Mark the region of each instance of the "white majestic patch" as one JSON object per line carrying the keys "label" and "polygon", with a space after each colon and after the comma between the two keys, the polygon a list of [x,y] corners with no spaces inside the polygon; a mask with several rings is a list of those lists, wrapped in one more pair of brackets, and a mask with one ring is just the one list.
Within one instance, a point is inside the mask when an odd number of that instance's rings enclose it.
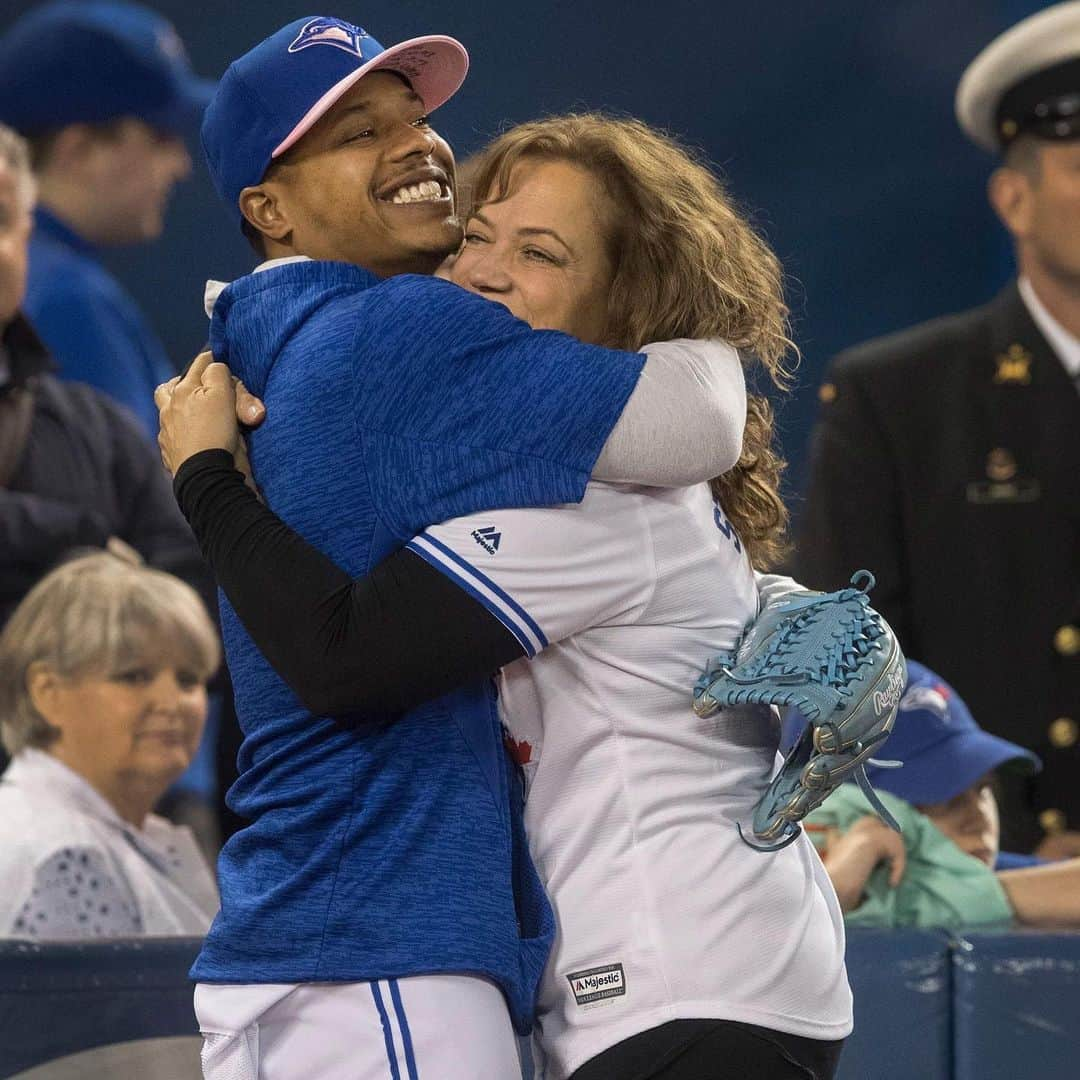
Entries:
{"label": "white majestic patch", "polygon": [[626,995],[626,983],[622,963],[592,968],[566,975],[571,987],[577,1004],[582,1006]]}

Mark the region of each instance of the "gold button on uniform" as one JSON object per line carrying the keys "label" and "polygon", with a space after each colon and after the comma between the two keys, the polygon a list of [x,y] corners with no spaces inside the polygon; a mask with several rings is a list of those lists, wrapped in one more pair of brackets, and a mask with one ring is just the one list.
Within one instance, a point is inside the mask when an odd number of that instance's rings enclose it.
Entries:
{"label": "gold button on uniform", "polygon": [[1075,745],[1080,734],[1076,721],[1068,717],[1059,717],[1051,723],[1048,730],[1049,740],[1052,746],[1059,748],[1068,748]]}
{"label": "gold button on uniform", "polygon": [[837,396],[837,390],[835,385],[831,383],[825,383],[820,386],[818,392],[819,401],[826,404],[833,402]]}
{"label": "gold button on uniform", "polygon": [[1072,625],[1066,625],[1059,628],[1054,635],[1054,647],[1061,656],[1074,656],[1080,653],[1080,629]]}
{"label": "gold button on uniform", "polygon": [[1039,816],[1039,823],[1046,833],[1053,835],[1058,834],[1065,831],[1066,825],[1066,817],[1064,813],[1057,809],[1049,809],[1042,812]]}

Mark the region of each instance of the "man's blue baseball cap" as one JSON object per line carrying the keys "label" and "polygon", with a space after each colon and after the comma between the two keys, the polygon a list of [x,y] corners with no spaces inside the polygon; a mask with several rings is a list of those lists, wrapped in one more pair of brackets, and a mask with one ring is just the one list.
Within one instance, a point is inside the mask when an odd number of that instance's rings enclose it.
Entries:
{"label": "man's blue baseball cap", "polygon": [[875,789],[887,791],[915,805],[928,805],[947,801],[970,787],[989,772],[1002,768],[1014,769],[1029,774],[1041,769],[1041,761],[1033,752],[980,729],[960,695],[941,677],[921,664],[908,660],[908,684],[900,703],[892,734],[875,753],[876,759],[901,761],[904,767],[897,769],[867,767],[867,775]]}
{"label": "man's blue baseball cap", "polygon": [[30,136],[75,123],[102,123],[128,116],[138,117],[159,130],[177,134],[194,134],[215,84],[194,75],[183,44],[172,24],[159,14],[137,4],[107,0],[58,0],[33,9],[19,19],[0,38],[0,122]]}
{"label": "man's blue baseball cap", "polygon": [[271,161],[288,151],[359,79],[376,70],[394,71],[406,77],[429,113],[447,101],[462,84],[468,69],[468,53],[454,38],[438,35],[414,38],[385,49],[363,29],[337,18],[311,15],[288,24],[231,64],[222,78],[202,122],[202,144],[216,190],[229,207],[239,216],[238,200],[242,189],[260,183]]}

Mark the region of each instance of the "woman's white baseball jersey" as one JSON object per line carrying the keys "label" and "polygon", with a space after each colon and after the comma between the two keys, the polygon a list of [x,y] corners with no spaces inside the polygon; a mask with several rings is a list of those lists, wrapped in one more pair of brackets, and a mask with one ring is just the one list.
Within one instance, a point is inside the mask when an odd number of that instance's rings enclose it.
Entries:
{"label": "woman's white baseball jersey", "polygon": [[441,523],[412,540],[410,547],[485,604],[518,638],[529,656],[501,672],[500,707],[512,751],[524,769],[527,787],[526,822],[532,854],[557,912],[558,933],[539,999],[538,1034],[548,1080],[562,1079],[608,1046],[676,1018],[724,1018],[818,1039],[839,1039],[852,1031],[852,1003],[844,966],[844,930],[835,894],[813,846],[805,837],[778,853],[758,853],[739,840],[735,822],[747,824],[779,761],[776,715],[767,709],[728,710],[703,721],[691,709],[691,687],[711,654],[730,647],[758,609],[758,586],[740,540],[705,486],[669,490],[593,484],[578,506],[500,511]]}

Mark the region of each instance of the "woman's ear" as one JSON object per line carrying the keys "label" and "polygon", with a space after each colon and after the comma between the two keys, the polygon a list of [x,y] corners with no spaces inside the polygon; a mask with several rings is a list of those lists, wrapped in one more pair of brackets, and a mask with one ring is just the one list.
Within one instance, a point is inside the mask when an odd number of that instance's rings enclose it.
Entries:
{"label": "woman's ear", "polygon": [[67,682],[52,667],[41,661],[36,661],[29,666],[26,675],[26,688],[31,702],[36,712],[50,725],[63,728],[63,718],[62,697],[67,687]]}

